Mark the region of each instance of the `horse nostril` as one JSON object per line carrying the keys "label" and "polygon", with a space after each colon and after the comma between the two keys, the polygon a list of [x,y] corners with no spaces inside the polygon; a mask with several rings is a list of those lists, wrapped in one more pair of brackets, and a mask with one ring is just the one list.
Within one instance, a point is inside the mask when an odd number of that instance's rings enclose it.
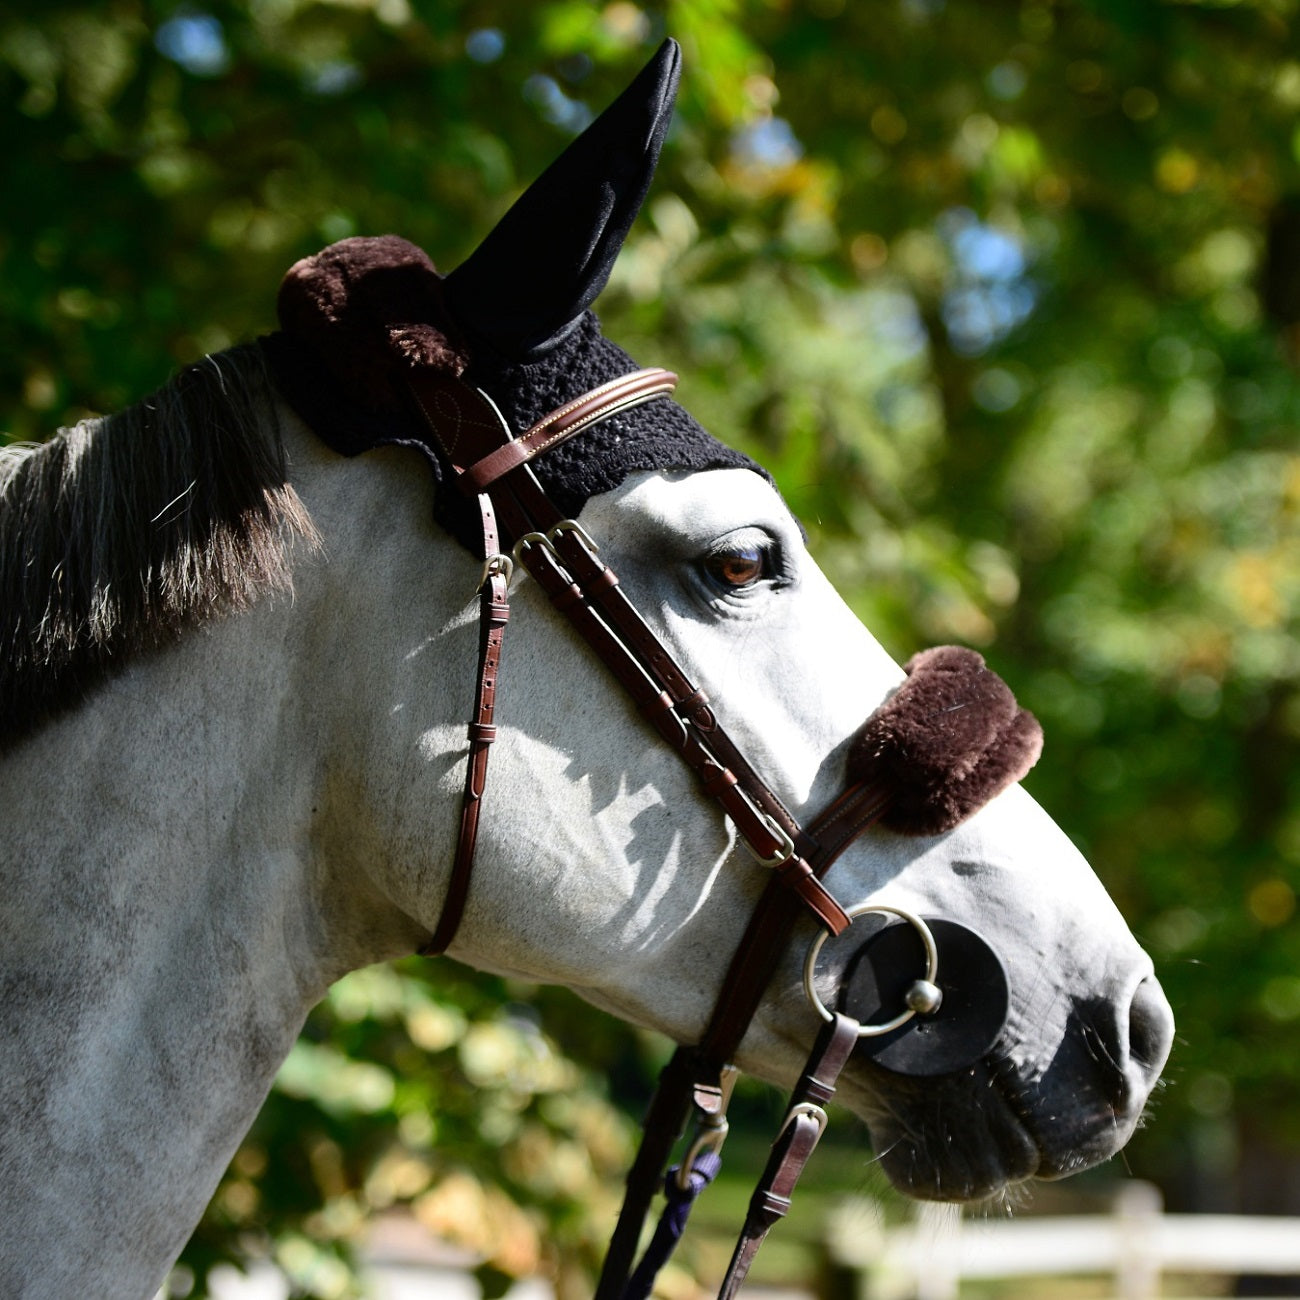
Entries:
{"label": "horse nostril", "polygon": [[1120,996],[1113,1001],[1100,999],[1078,1013],[1083,1042],[1092,1061],[1092,1079],[1107,1097],[1118,1115],[1135,1117],[1141,1112],[1170,1052],[1173,1035],[1173,1015],[1159,983],[1153,976],[1146,976],[1138,983],[1127,1006]]}
{"label": "horse nostril", "polygon": [[1166,1061],[1172,1045],[1174,1026],[1172,1011],[1160,985],[1154,976],[1148,976],[1140,982],[1135,991],[1129,1010],[1129,1044],[1130,1060],[1139,1067],[1148,1084],[1154,1083]]}

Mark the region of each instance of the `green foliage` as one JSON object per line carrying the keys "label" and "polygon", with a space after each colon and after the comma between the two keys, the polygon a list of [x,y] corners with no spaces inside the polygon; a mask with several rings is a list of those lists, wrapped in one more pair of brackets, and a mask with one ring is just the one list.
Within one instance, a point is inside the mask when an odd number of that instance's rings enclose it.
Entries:
{"label": "green foliage", "polygon": [[[1239,1116],[1275,1142],[1300,1142],[1294,1096],[1300,1010],[1299,573],[1300,69],[1294,0],[1134,5],[1107,0],[807,0],[498,3],[493,0],[222,0],[182,8],[159,0],[63,1],[0,12],[6,150],[0,161],[0,425],[20,439],[149,392],[175,364],[273,326],[273,287],[292,260],[348,233],[401,232],[452,266],[591,112],[612,97],[667,30],[685,43],[684,98],[654,194],[600,307],[610,333],[643,361],[680,369],[683,401],[718,432],[771,465],[845,597],[900,657],[929,641],[977,644],[1045,722],[1049,747],[1029,786],[1079,840],[1156,958],[1182,1026],[1164,1101],[1129,1162],[1166,1178],[1174,1202],[1188,1163],[1229,1180]],[[273,1250],[305,1294],[346,1294],[336,1258],[362,1214],[395,1201],[452,1223],[468,1204],[511,1206],[524,1239],[579,1278],[625,1139],[592,1080],[607,1067],[634,1096],[638,1038],[557,1033],[576,1068],[489,981],[413,968],[350,979],[317,1015],[190,1250],[190,1268],[249,1250]],[[525,1266],[484,1239],[477,1243],[504,1273]],[[569,1173],[538,1172],[543,1149]]]}
{"label": "green foliage", "polygon": [[[297,1294],[327,1300],[363,1294],[353,1270],[353,1247],[376,1216],[400,1206],[438,1237],[480,1258],[485,1279],[553,1273],[569,1294],[584,1294],[599,1263],[608,1221],[617,1211],[616,1187],[633,1151],[633,1124],[610,1103],[601,1074],[568,1060],[539,1025],[543,1008],[557,1028],[575,1031],[573,1002],[440,963],[414,960],[360,970],[339,982],[313,1014],[277,1080],[276,1087],[230,1168],[174,1279],[175,1294],[202,1293],[202,1280],[215,1264],[269,1257],[285,1273]],[[626,1031],[621,1045],[632,1069],[648,1067],[636,1036]]]}

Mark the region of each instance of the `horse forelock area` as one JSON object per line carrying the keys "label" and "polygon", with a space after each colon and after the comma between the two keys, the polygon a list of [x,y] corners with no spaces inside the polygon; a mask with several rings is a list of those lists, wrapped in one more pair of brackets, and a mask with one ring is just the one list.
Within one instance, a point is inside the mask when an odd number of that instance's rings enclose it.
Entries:
{"label": "horse forelock area", "polygon": [[246,345],[209,357],[183,371],[158,392],[122,412],[62,430],[46,444],[0,456],[0,746],[11,743],[79,700],[92,685],[140,651],[165,644],[192,627],[251,606],[262,594],[291,589],[289,543],[295,535],[317,544],[311,519],[288,481],[271,388],[259,347]]}

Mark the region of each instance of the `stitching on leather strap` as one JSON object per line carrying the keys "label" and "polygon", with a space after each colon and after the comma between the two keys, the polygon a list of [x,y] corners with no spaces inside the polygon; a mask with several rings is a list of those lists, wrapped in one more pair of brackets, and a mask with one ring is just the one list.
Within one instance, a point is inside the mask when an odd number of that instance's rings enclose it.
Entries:
{"label": "stitching on leather strap", "polygon": [[673,392],[677,381],[675,373],[659,368],[651,368],[621,376],[581,396],[546,416],[517,438],[494,450],[466,468],[458,480],[459,489],[467,494],[480,493],[508,473],[562,442],[611,415]]}

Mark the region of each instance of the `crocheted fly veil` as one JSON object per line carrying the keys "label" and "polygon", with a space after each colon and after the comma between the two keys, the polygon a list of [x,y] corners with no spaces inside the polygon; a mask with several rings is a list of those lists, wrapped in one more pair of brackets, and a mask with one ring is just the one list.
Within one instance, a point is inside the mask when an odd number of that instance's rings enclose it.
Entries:
{"label": "crocheted fly veil", "polygon": [[[627,89],[535,181],[459,268],[442,278],[425,252],[397,236],[346,239],[291,267],[279,291],[280,333],[262,340],[280,387],[299,414],[331,447],[348,456],[382,444],[412,446],[426,456],[438,483],[434,515],[467,548],[481,551],[481,534],[474,503],[458,491],[409,395],[409,376],[422,370],[450,374],[485,392],[517,433],[569,400],[637,367],[629,356],[603,336],[589,306],[601,291],[650,184],[672,110],[680,69],[678,46],[667,41]],[[926,652],[908,665],[909,682],[863,729],[849,759],[850,779],[889,791],[885,824],[909,833],[934,834],[949,829],[1027,771],[1037,757],[1042,733],[1000,680],[971,652],[943,648]],[[662,397],[610,416],[533,461],[533,471],[561,511],[573,517],[591,495],[610,490],[637,470],[745,467],[767,476],[759,466],[705,432],[679,404]]]}

